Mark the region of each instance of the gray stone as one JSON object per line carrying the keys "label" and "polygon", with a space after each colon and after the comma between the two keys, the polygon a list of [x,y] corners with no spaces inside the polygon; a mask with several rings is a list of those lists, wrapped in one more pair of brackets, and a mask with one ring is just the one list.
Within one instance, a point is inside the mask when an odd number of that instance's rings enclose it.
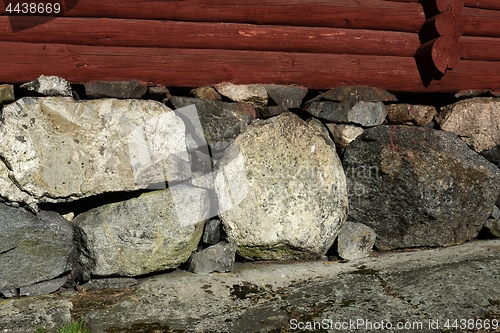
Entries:
{"label": "gray stone", "polygon": [[341,258],[348,260],[360,259],[368,256],[372,250],[376,237],[375,231],[371,228],[361,223],[358,223],[347,221],[342,227],[337,239],[338,253]]}
{"label": "gray stone", "polygon": [[367,102],[392,102],[397,101],[397,98],[392,94],[385,90],[379,88],[359,86],[341,86],[330,90],[318,96],[313,100],[324,100],[340,102],[346,103],[350,103],[362,101]]}
{"label": "gray stone", "polygon": [[158,183],[165,188],[165,182],[186,180],[191,177],[189,158],[186,147],[184,122],[162,103],[149,100],[129,100],[105,99],[76,102],[71,98],[46,97],[42,98],[24,98],[5,107],[3,111],[3,121],[0,125],[0,139],[3,144],[0,148],[2,159],[0,166],[0,195],[8,200],[31,204],[41,202],[61,202],[113,191],[130,191],[146,188]]}
{"label": "gray stone", "polygon": [[375,246],[381,250],[421,246],[445,246],[459,244],[476,237],[490,213],[499,192],[500,182],[500,170],[471,150],[461,140],[451,133],[413,126],[380,126],[367,130],[346,148],[343,161],[349,190],[349,213],[355,220],[374,229],[377,235]]}
{"label": "gray stone", "polygon": [[132,99],[138,99],[144,96],[147,91],[147,87],[139,82],[135,80],[129,81],[93,81],[84,83],[85,91],[88,98],[92,98],[96,99],[101,98],[109,98]]}
{"label": "gray stone", "polygon": [[498,145],[488,150],[482,151],[480,154],[488,160],[494,164],[500,167],[500,145]]}
{"label": "gray stone", "polygon": [[14,92],[14,86],[12,85],[11,85],[4,84],[0,85],[0,105],[10,103],[15,101]]}
{"label": "gray stone", "polygon": [[63,277],[47,281],[42,282],[29,286],[21,287],[19,292],[19,296],[36,296],[40,295],[49,294],[57,291],[67,282],[67,278]]}
{"label": "gray stone", "polygon": [[451,105],[442,108],[436,119],[442,129],[456,134],[473,149],[477,152],[481,152],[500,145],[500,100],[493,98],[474,98],[461,101]]}
{"label": "gray stone", "polygon": [[194,89],[190,92],[193,96],[193,97],[202,99],[215,100],[222,101],[222,98],[220,94],[212,87],[200,87],[195,89]]}
{"label": "gray stone", "polygon": [[340,151],[344,151],[348,144],[354,140],[360,135],[364,132],[364,129],[358,126],[353,125],[339,124],[328,123],[326,126],[330,132],[336,145],[339,147]]}
{"label": "gray stone", "polygon": [[115,275],[128,276],[137,276],[176,267],[188,259],[192,251],[196,249],[203,233],[203,226],[210,209],[210,201],[208,193],[203,189],[181,185],[177,185],[165,190],[144,193],[140,197],[121,202],[105,205],[81,214],[76,217],[73,222],[76,226],[79,254],[78,262],[79,276],[84,280],[88,280],[92,276],[98,276],[102,277]]}
{"label": "gray stone", "polygon": [[467,99],[471,98],[480,97],[493,97],[498,96],[498,93],[493,92],[488,90],[476,90],[472,89],[470,90],[464,90],[457,93],[453,96],[454,99],[459,100]]}
{"label": "gray stone", "polygon": [[190,259],[188,270],[191,272],[198,274],[207,274],[213,272],[228,272],[232,271],[236,253],[237,245],[224,242],[220,242],[219,244],[213,245],[198,252],[193,252]]}
{"label": "gray stone", "polygon": [[309,90],[305,87],[292,85],[288,86],[278,85],[275,84],[265,85],[265,88],[272,101],[278,106],[285,110],[290,109],[297,109],[301,107],[303,99],[306,95]]}
{"label": "gray stone", "polygon": [[2,224],[0,236],[0,280],[0,290],[19,288],[58,277],[68,272],[73,268],[74,250],[72,225],[55,212],[42,212],[35,216],[24,209],[9,207],[0,202],[0,219]]}
{"label": "gray stone", "polygon": [[493,209],[490,215],[491,218],[498,220],[500,219],[500,210],[496,205],[492,207],[494,208]]}
{"label": "gray stone", "polygon": [[325,140],[324,131],[315,126],[308,124],[292,113],[287,112],[267,120],[255,120],[245,131],[240,134],[226,151],[225,155],[218,165],[215,184],[219,202],[219,213],[229,242],[237,244],[239,255],[249,259],[296,259],[317,258],[321,256],[330,248],[346,218],[347,212],[347,197],[344,174],[340,161],[331,142]]}
{"label": "gray stone", "polygon": [[0,327],[2,333],[15,333],[38,332],[46,332],[40,330],[47,330],[47,332],[54,333],[64,324],[71,321],[71,310],[73,306],[72,302],[67,299],[62,299],[55,295],[47,295],[36,297],[26,297],[15,299],[0,301]]}
{"label": "gray stone", "polygon": [[34,81],[21,85],[21,88],[38,93],[45,96],[51,96],[72,97],[72,90],[69,82],[64,79],[57,76],[46,76],[42,75]]}
{"label": "gray stone", "polygon": [[485,224],[484,227],[486,227],[490,233],[496,237],[499,237],[500,239],[500,220],[496,219],[488,219]]}
{"label": "gray stone", "polygon": [[416,105],[401,103],[403,104],[393,104],[386,107],[388,113],[387,118],[389,124],[402,125],[412,125],[423,126],[428,124],[432,122],[436,113],[436,108],[432,106],[420,105]]}
{"label": "gray stone", "polygon": [[279,106],[268,106],[268,107],[256,109],[258,118],[267,118],[281,114],[281,113],[289,111],[289,110],[290,109]]}
{"label": "gray stone", "polygon": [[368,102],[360,101],[352,103],[342,103],[327,101],[323,101],[319,102],[313,102],[308,106],[307,110],[312,116],[336,123],[353,123],[367,127],[376,126],[382,124],[387,114],[387,110],[382,102]]}
{"label": "gray stone", "polygon": [[146,96],[149,100],[150,99],[162,102],[165,98],[167,98],[171,96],[169,90],[165,86],[161,86],[159,85],[157,86],[147,87],[147,91]]}
{"label": "gray stone", "polygon": [[255,108],[259,108],[267,106],[268,102],[268,95],[266,89],[263,85],[258,84],[242,85],[236,85],[228,82],[224,82],[214,86],[220,95],[224,96],[237,103],[250,104]]}
{"label": "gray stone", "polygon": [[203,151],[197,150],[190,154],[191,160],[191,169],[193,173],[193,177],[196,172],[207,173],[212,172],[212,160],[209,154],[207,149],[204,150],[206,151]]}
{"label": "gray stone", "polygon": [[81,287],[87,290],[112,289],[123,289],[132,287],[141,284],[137,279],[131,278],[120,277],[118,278],[112,278],[92,279]]}
{"label": "gray stone", "polygon": [[203,234],[202,241],[207,244],[213,245],[218,244],[221,238],[221,223],[220,219],[213,219],[206,221]]}

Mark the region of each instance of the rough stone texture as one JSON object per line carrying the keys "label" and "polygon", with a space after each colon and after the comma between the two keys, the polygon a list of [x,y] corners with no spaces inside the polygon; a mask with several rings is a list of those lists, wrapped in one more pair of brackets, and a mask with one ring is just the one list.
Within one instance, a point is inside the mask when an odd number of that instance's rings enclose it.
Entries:
{"label": "rough stone texture", "polygon": [[67,282],[67,278],[63,277],[64,278],[53,279],[53,280],[41,282],[30,286],[21,287],[19,292],[19,296],[34,296],[48,294],[55,292]]}
{"label": "rough stone texture", "polygon": [[14,86],[12,85],[3,84],[1,85],[0,86],[0,105],[3,104],[10,103],[15,101],[14,92]]}
{"label": "rough stone texture", "polygon": [[1,223],[0,242],[0,293],[6,289],[13,289],[34,284],[43,281],[58,277],[72,269],[74,256],[73,229],[70,223],[54,212],[40,212],[37,217],[21,208],[9,207],[0,202],[0,219]]}
{"label": "rough stone texture", "polygon": [[88,98],[107,98],[134,99],[138,99],[142,97],[147,91],[147,87],[136,80],[132,80],[127,82],[123,81],[93,81],[84,83],[85,91]]}
{"label": "rough stone texture", "polygon": [[488,219],[485,224],[484,226],[488,229],[490,233],[496,237],[499,237],[500,239],[500,220],[496,219]]}
{"label": "rough stone texture", "polygon": [[73,305],[71,301],[66,299],[62,299],[52,294],[47,296],[22,298],[7,300],[0,300],[0,327],[2,333],[16,333],[39,332],[38,329],[45,329],[51,333],[56,333],[57,328],[61,327],[64,323],[68,322],[72,319],[70,311]]}
{"label": "rough stone texture", "polygon": [[64,79],[57,76],[46,76],[42,75],[34,81],[21,85],[21,88],[38,93],[45,96],[51,96],[72,97],[72,90],[69,82]]}
{"label": "rough stone texture", "polygon": [[125,201],[102,206],[81,214],[75,218],[73,222],[76,226],[79,253],[78,264],[79,275],[86,281],[92,276],[110,276],[114,275],[129,276],[136,276],[176,267],[188,259],[192,251],[196,249],[201,238],[203,230],[203,225],[210,208],[208,193],[202,189],[179,185],[166,190],[152,192],[143,194],[139,197]]}
{"label": "rough stone texture", "polygon": [[495,92],[487,90],[476,90],[470,89],[472,90],[464,90],[459,92],[453,96],[454,99],[459,100],[477,97],[494,97],[499,95],[498,92]]}
{"label": "rough stone texture", "polygon": [[491,149],[496,146],[500,145],[500,100],[493,98],[474,98],[461,101],[456,103],[442,108],[436,119],[442,129],[456,134],[473,149],[478,152]]}
{"label": "rough stone texture", "polygon": [[[195,129],[192,134],[198,142],[209,144],[213,149],[226,148],[234,139],[256,116],[255,110],[252,106],[244,104],[229,103],[192,98],[180,97],[173,97],[168,100],[175,109],[183,108],[195,104],[197,113],[195,118],[188,116],[184,118],[185,122],[193,124]],[[200,126],[194,125],[199,122]],[[202,131],[200,134],[200,127]]]}
{"label": "rough stone texture", "polygon": [[289,110],[280,106],[268,106],[268,107],[256,109],[258,118],[267,118],[278,115]]}
{"label": "rough stone texture", "polygon": [[341,258],[348,260],[358,259],[366,257],[369,255],[375,242],[376,236],[375,231],[371,228],[361,223],[358,223],[347,221],[342,227],[337,239],[338,253]]}
{"label": "rough stone texture", "polygon": [[500,219],[500,209],[495,205],[494,207],[493,205],[493,209],[490,215],[490,217],[497,220]]}
{"label": "rough stone texture", "polygon": [[303,99],[306,95],[309,90],[305,87],[292,85],[288,86],[278,85],[274,84],[270,84],[265,86],[266,91],[271,99],[275,104],[283,109],[297,109],[301,107]]}
{"label": "rough stone texture", "polygon": [[385,105],[381,102],[367,102],[361,101],[349,103],[340,103],[328,101],[323,101],[319,102],[313,102],[308,106],[307,111],[314,116],[331,122],[340,123],[354,123],[366,127],[381,125],[385,119],[387,112]]}
{"label": "rough stone texture", "polygon": [[213,86],[217,90],[219,94],[239,103],[250,104],[255,108],[259,108],[267,106],[268,102],[268,95],[266,89],[263,85],[258,84],[242,85],[236,85],[232,83],[224,82]]}
{"label": "rough stone texture", "polygon": [[309,125],[294,114],[288,112],[266,120],[255,120],[245,131],[240,134],[226,151],[224,158],[220,161],[215,183],[219,201],[220,216],[229,242],[237,244],[239,255],[249,259],[294,259],[317,258],[324,254],[332,244],[346,218],[347,210],[347,197],[344,173],[333,144],[325,140],[324,132],[313,125]]}
{"label": "rough stone texture", "polygon": [[386,102],[397,101],[397,98],[392,94],[385,90],[379,88],[359,86],[342,86],[330,90],[318,96],[314,100],[318,99],[325,100],[348,103],[356,102],[360,101],[369,102]]}
{"label": "rough stone texture", "polygon": [[351,142],[364,132],[364,129],[355,125],[337,124],[330,123],[325,125],[330,132],[337,147],[339,147],[340,151],[344,151],[345,147]]}
{"label": "rough stone texture", "polygon": [[375,246],[381,250],[420,246],[445,246],[462,243],[477,236],[482,226],[490,213],[498,194],[500,183],[500,171],[486,160],[468,148],[461,140],[451,133],[413,126],[380,126],[367,130],[346,148],[343,161],[349,190],[349,214],[358,222],[365,224],[374,229],[377,235]]}
{"label": "rough stone texture", "polygon": [[167,98],[171,96],[169,90],[165,86],[161,86],[159,85],[157,86],[147,87],[147,89],[146,98],[162,102],[165,98]]}
{"label": "rough stone texture", "polygon": [[402,125],[413,125],[422,126],[428,124],[432,122],[436,114],[436,110],[434,106],[419,105],[415,105],[403,103],[401,104],[393,104],[386,107],[388,113],[387,118],[389,124]]}
{"label": "rough stone texture", "polygon": [[211,100],[215,100],[222,101],[222,98],[220,94],[212,87],[201,87],[194,89],[190,92],[193,96],[193,97],[198,98]]}
{"label": "rough stone texture", "polygon": [[221,242],[211,246],[198,252],[193,252],[190,259],[188,270],[191,272],[198,274],[207,274],[213,272],[228,272],[232,271],[233,265],[235,260],[235,256],[237,248],[237,244],[229,244],[225,242]]}
{"label": "rough stone texture", "polygon": [[213,245],[218,244],[221,238],[221,223],[220,219],[211,219],[206,222],[202,239],[203,242],[207,244]]}
{"label": "rough stone texture", "polygon": [[494,164],[500,167],[500,145],[499,145],[487,150],[483,151],[482,150],[481,155]]}
{"label": "rough stone texture", "polygon": [[81,287],[87,290],[112,289],[122,289],[127,288],[138,285],[140,282],[133,278],[127,278],[122,277],[118,278],[112,278],[92,279]]}
{"label": "rough stone texture", "polygon": [[191,174],[185,139],[185,127],[183,121],[164,105],[156,101],[105,99],[76,102],[71,98],[48,97],[44,98],[24,98],[5,107],[3,111],[3,122],[0,126],[0,155],[3,161],[0,165],[0,195],[8,200],[29,203],[66,201],[112,191],[130,191],[148,187],[152,184],[176,181],[188,179]]}

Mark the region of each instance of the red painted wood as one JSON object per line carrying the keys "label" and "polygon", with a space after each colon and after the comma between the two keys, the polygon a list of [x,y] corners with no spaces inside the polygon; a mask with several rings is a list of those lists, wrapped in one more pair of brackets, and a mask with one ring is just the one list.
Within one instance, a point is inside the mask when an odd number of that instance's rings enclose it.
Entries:
{"label": "red painted wood", "polygon": [[215,84],[226,80],[238,84],[253,83],[301,84],[317,89],[324,89],[344,85],[363,85],[374,86],[396,92],[400,91],[421,92],[455,92],[467,89],[481,89],[500,90],[500,63],[463,60],[439,81],[433,81],[428,88],[423,85],[414,58],[402,57],[362,56],[298,53],[177,49],[105,47],[94,47],[73,45],[0,42],[0,82],[26,82],[34,79],[41,74],[50,75],[58,75],[76,83],[99,79],[112,80],[126,80],[135,79],[151,84],[162,84],[170,86],[191,87]]}
{"label": "red painted wood", "polygon": [[458,38],[462,35],[464,28],[461,18],[461,16],[450,11],[448,12],[444,12],[433,17],[427,20],[424,24],[419,34],[423,39],[428,40],[434,39],[443,36],[452,36],[450,37]]}
{"label": "red painted wood", "polygon": [[464,58],[471,60],[494,61],[500,62],[500,38],[478,37],[463,36],[459,39],[465,49],[465,53]]}
{"label": "red painted wood", "polygon": [[[220,49],[322,53],[372,55],[413,56],[420,44],[417,34],[398,32],[308,27],[274,26],[262,26],[246,24],[179,22],[152,20],[131,20],[100,18],[69,18],[61,17],[47,22],[45,17],[24,17],[13,20],[6,17],[0,17],[0,41],[108,46],[158,47],[175,48]],[[35,23],[35,27],[29,28]]]}
{"label": "red painted wood", "polygon": [[462,16],[462,20],[464,24],[464,30],[463,35],[475,36],[490,37],[500,37],[500,11],[480,9],[470,8],[464,8]]}
{"label": "red painted wood", "polygon": [[[64,16],[81,17],[99,17],[141,19],[154,19],[178,21],[212,22],[242,23],[325,27],[414,32],[418,32],[425,19],[424,11],[419,3],[402,3],[380,0],[365,0],[361,1],[345,0],[250,0],[243,2],[239,0],[171,0],[167,1],[149,0],[138,1],[134,0],[80,0]],[[71,4],[72,0],[65,0],[66,5]],[[0,7],[0,14],[5,12]]]}
{"label": "red painted wood", "polygon": [[447,70],[452,69],[457,66],[464,54],[464,49],[461,43],[455,38],[448,36],[443,36],[426,43],[421,46],[416,54],[416,58],[419,64],[423,65],[429,73],[432,73],[437,75],[441,74],[445,74]]}
{"label": "red painted wood", "polygon": [[468,7],[479,8],[495,10],[500,10],[500,2],[497,0],[465,0],[465,6]]}
{"label": "red painted wood", "polygon": [[420,0],[419,3],[423,6],[425,13],[427,17],[431,17],[445,12],[452,12],[457,15],[459,15],[462,13],[464,6],[464,0]]}

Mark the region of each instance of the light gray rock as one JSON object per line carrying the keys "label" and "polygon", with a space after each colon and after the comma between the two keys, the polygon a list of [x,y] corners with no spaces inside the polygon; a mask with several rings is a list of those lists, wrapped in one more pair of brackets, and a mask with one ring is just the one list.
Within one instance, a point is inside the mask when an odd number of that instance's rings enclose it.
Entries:
{"label": "light gray rock", "polygon": [[499,237],[500,239],[500,220],[496,219],[488,219],[485,224],[484,226],[488,229],[490,233],[496,237]]}
{"label": "light gray rock", "polygon": [[15,101],[14,92],[14,87],[13,85],[1,84],[0,87],[0,105],[10,103]]}
{"label": "light gray rock", "polygon": [[219,213],[229,242],[237,244],[239,255],[249,259],[294,259],[317,258],[324,254],[332,244],[346,218],[347,210],[347,197],[344,172],[334,146],[325,139],[323,131],[314,126],[309,125],[294,114],[288,112],[266,120],[255,120],[245,131],[240,134],[226,151],[225,155],[218,165],[215,184],[219,202]]}
{"label": "light gray rock", "polygon": [[340,151],[344,151],[345,147],[351,142],[364,132],[364,129],[358,126],[353,125],[339,124],[328,123],[326,126],[330,132],[336,145],[339,147]]}
{"label": "light gray rock", "polygon": [[137,279],[131,278],[120,277],[118,278],[112,278],[92,279],[81,287],[87,290],[112,289],[122,289],[131,287],[141,284]]}
{"label": "light gray rock", "polygon": [[210,209],[210,199],[206,190],[182,185],[178,185],[165,190],[144,193],[140,197],[121,202],[105,205],[81,214],[75,218],[73,222],[76,226],[79,254],[78,262],[79,266],[79,275],[84,280],[88,280],[92,276],[98,276],[102,277],[115,275],[128,276],[136,276],[176,267],[188,259],[192,251],[196,249],[203,233],[203,226]]}
{"label": "light gray rock", "polygon": [[397,101],[397,98],[392,94],[385,90],[378,88],[362,86],[341,86],[336,88],[335,88],[321,94],[310,101],[306,102],[308,104],[314,101],[318,101],[322,100],[338,102],[345,103],[355,103],[360,101],[369,102],[392,102]]}
{"label": "light gray rock", "polygon": [[498,220],[500,219],[500,210],[496,205],[492,207],[494,208],[493,209],[490,215],[491,218]]}
{"label": "light gray rock", "polygon": [[198,274],[207,274],[213,272],[231,272],[234,264],[237,245],[225,242],[221,242],[211,246],[200,251],[194,252],[191,256],[188,269],[191,272]]}
{"label": "light gray rock", "polygon": [[259,108],[267,106],[268,102],[268,95],[266,89],[263,85],[258,84],[242,85],[236,85],[228,82],[224,82],[213,86],[218,92],[219,94],[239,103],[250,104],[255,108]]}
{"label": "light gray rock", "polygon": [[139,82],[135,80],[129,81],[93,81],[84,83],[85,91],[88,98],[96,99],[101,98],[109,98],[132,99],[138,99],[142,97],[147,91],[147,87]]}
{"label": "light gray rock", "polygon": [[393,104],[386,107],[388,113],[387,118],[389,124],[404,125],[412,125],[423,126],[432,122],[436,113],[436,108],[432,106],[420,105],[415,105],[403,103],[401,104]]}
{"label": "light gray rock", "polygon": [[345,151],[343,160],[349,191],[349,214],[357,222],[362,223],[374,229],[377,235],[375,247],[380,250],[424,246],[446,246],[459,244],[476,237],[487,219],[498,195],[500,186],[500,172],[498,168],[476,153],[452,133],[413,126],[397,126],[391,125],[367,129],[362,135],[348,145]]}
{"label": "light gray rock", "polygon": [[342,103],[327,101],[323,101],[319,102],[314,102],[309,105],[307,109],[307,112],[316,117],[335,123],[354,123],[362,126],[369,127],[380,125],[382,124],[387,114],[387,110],[382,102],[368,102],[360,101],[352,103]]}
{"label": "light gray rock", "polygon": [[57,76],[48,76],[42,75],[34,81],[21,85],[21,88],[38,93],[45,96],[51,96],[72,97],[72,90],[69,82],[64,79]]}
{"label": "light gray rock", "polygon": [[21,287],[19,292],[19,296],[35,296],[53,293],[60,289],[67,281],[67,278],[63,277],[47,281],[42,282],[29,286]]}
{"label": "light gray rock", "polygon": [[375,231],[371,228],[361,223],[358,223],[347,221],[342,227],[337,239],[338,253],[340,257],[346,260],[352,260],[367,257],[370,253],[375,242],[376,236]]}
{"label": "light gray rock", "polygon": [[60,298],[54,295],[47,295],[36,297],[26,297],[15,299],[0,301],[0,327],[2,333],[15,333],[38,332],[43,329],[51,333],[56,333],[57,329],[72,319],[70,310],[74,307],[70,300]]}
{"label": "light gray rock", "polygon": [[162,103],[149,100],[128,100],[106,99],[77,102],[70,98],[47,97],[43,98],[24,98],[5,107],[3,111],[3,121],[0,125],[0,139],[3,143],[0,149],[2,160],[0,164],[0,195],[9,200],[31,204],[41,202],[61,202],[113,191],[131,191],[148,187],[159,183],[165,187],[165,182],[185,180],[191,177],[189,158],[186,149],[184,122]]}
{"label": "light gray rock", "polygon": [[496,146],[500,145],[500,100],[493,98],[474,98],[465,100],[442,108],[436,119],[442,129],[456,134],[473,149],[477,152],[488,150]]}
{"label": "light gray rock", "polygon": [[276,105],[285,110],[290,109],[298,109],[301,107],[303,99],[306,95],[309,90],[305,87],[293,85],[287,86],[281,85],[271,84],[269,85],[265,85],[266,90],[271,99]]}
{"label": "light gray rock", "polygon": [[221,223],[220,219],[211,219],[207,221],[206,221],[203,235],[202,240],[204,243],[212,245],[219,243],[221,236]]}
{"label": "light gray rock", "polygon": [[23,287],[58,277],[68,272],[73,268],[74,250],[72,225],[55,212],[40,212],[37,217],[21,208],[12,208],[0,202],[0,219],[1,223],[0,242],[0,291]]}

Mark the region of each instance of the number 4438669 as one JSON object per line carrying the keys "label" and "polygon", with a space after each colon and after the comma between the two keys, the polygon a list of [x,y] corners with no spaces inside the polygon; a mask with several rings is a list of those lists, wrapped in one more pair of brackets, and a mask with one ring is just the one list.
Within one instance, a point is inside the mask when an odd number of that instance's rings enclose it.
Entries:
{"label": "number 4438669", "polygon": [[61,7],[60,3],[27,3],[8,3],[5,11],[9,14],[59,14],[61,11]]}

